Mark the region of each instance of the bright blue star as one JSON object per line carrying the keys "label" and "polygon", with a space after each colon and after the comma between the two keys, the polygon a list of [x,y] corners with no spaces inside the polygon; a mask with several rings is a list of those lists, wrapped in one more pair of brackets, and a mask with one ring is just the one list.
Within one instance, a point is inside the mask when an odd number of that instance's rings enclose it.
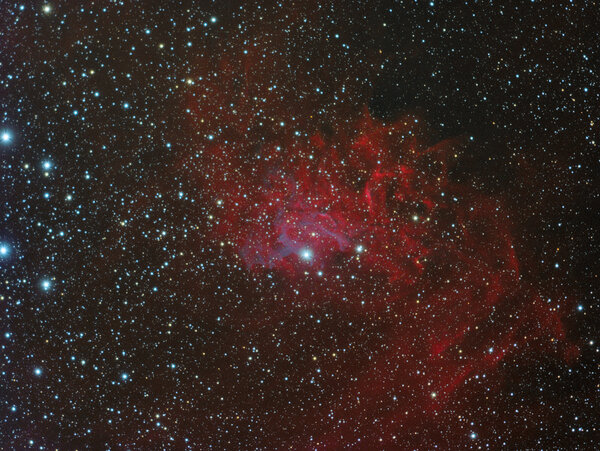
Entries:
{"label": "bright blue star", "polygon": [[301,258],[307,261],[311,260],[313,256],[313,254],[311,250],[307,248],[304,248],[306,249],[301,250],[300,254]]}

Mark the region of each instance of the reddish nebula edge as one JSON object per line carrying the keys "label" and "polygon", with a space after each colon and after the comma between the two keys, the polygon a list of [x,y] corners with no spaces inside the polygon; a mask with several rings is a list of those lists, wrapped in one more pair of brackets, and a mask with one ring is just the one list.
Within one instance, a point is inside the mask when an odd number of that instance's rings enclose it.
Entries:
{"label": "reddish nebula edge", "polygon": [[[194,126],[202,140],[196,153],[185,157],[181,165],[213,205],[213,226],[207,237],[215,243],[226,243],[232,257],[250,277],[268,277],[280,284],[278,304],[288,305],[290,314],[323,302],[362,316],[384,314],[394,319],[385,330],[387,349],[363,365],[352,384],[335,387],[338,395],[315,417],[339,419],[334,433],[323,431],[322,443],[335,443],[362,430],[376,429],[390,440],[416,420],[406,412],[416,408],[433,418],[449,403],[466,397],[464,386],[477,375],[493,373],[509,357],[526,349],[553,353],[569,360],[577,356],[578,348],[568,342],[558,311],[549,306],[536,287],[522,279],[511,233],[512,225],[500,201],[451,179],[449,172],[463,143],[456,138],[428,146],[423,125],[411,114],[388,124],[373,118],[366,110],[351,120],[339,120],[336,127],[301,135],[282,122],[279,132],[248,134],[250,117],[229,117],[229,132],[212,136],[216,124],[209,118],[221,110],[218,96],[209,103],[192,99]],[[386,405],[390,392],[395,392],[396,407]]]}

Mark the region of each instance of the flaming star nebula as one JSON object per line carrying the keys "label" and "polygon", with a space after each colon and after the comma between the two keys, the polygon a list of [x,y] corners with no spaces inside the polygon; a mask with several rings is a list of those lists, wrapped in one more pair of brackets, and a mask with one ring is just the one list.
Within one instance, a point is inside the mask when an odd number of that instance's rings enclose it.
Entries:
{"label": "flaming star nebula", "polygon": [[0,100],[0,449],[273,450],[599,449],[598,224],[598,59],[594,2],[413,2],[397,0],[197,1],[52,1],[4,2],[1,21]]}
{"label": "flaming star nebula", "polygon": [[[349,371],[352,376],[345,385],[331,379],[325,382],[336,386],[335,395],[297,417],[287,414],[291,424],[266,421],[265,428],[277,434],[298,434],[299,443],[339,447],[367,439],[388,447],[393,443],[436,443],[410,438],[424,433],[426,423],[439,423],[442,416],[458,412],[466,394],[480,377],[494,379],[501,362],[527,350],[554,353],[571,362],[579,350],[567,342],[559,314],[547,308],[537,290],[521,279],[519,264],[512,241],[511,223],[500,202],[452,180],[449,174],[461,143],[456,139],[428,145],[418,118],[410,115],[385,125],[365,112],[355,123],[339,118],[340,127],[326,135],[318,132],[305,137],[281,133],[255,147],[251,159],[246,154],[252,145],[246,134],[233,132],[225,139],[211,138],[200,156],[195,155],[181,163],[191,176],[200,174],[201,190],[218,201],[210,238],[230,244],[232,258],[238,256],[246,273],[275,280],[259,302],[276,303],[279,315],[289,316],[299,308],[321,310],[323,305],[361,320],[377,321],[381,343],[377,353],[346,368],[335,358],[314,371],[332,374]],[[196,105],[196,119],[209,116],[205,103]],[[195,121],[201,135],[209,134],[199,119]],[[283,319],[275,316],[271,328]]]}

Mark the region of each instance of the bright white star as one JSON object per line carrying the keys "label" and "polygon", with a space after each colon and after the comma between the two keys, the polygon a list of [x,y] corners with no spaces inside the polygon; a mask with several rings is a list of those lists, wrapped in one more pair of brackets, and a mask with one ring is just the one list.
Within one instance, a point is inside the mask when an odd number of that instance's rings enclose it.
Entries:
{"label": "bright white star", "polygon": [[306,248],[307,249],[303,249],[300,253],[300,256],[305,260],[311,260],[313,255],[312,251],[310,249]]}

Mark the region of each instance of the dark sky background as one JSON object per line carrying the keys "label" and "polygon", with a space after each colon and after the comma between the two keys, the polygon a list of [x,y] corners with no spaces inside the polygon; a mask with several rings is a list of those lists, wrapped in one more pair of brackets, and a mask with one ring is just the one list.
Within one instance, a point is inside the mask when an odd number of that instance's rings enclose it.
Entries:
{"label": "dark sky background", "polygon": [[[598,170],[600,6],[596,1],[430,1],[198,1],[100,1],[0,2],[0,447],[4,449],[342,449],[593,449],[598,447],[599,344],[598,329]],[[382,203],[364,218],[366,189],[384,189]],[[290,199],[272,174],[279,174],[299,190]],[[283,216],[298,235],[277,241]],[[427,259],[411,263],[411,238]],[[399,165],[419,174],[402,186]],[[451,229],[471,212],[478,218],[465,221],[459,237]],[[420,157],[441,141],[440,157]],[[508,265],[518,260],[519,275],[508,276]],[[394,173],[378,186],[374,182],[381,171]],[[335,181],[323,191],[323,171]],[[441,295],[446,279],[450,301]],[[312,210],[314,198],[326,205]],[[449,345],[436,354],[437,342]],[[365,149],[355,144],[367,136]],[[328,160],[337,151],[342,161]]]}

